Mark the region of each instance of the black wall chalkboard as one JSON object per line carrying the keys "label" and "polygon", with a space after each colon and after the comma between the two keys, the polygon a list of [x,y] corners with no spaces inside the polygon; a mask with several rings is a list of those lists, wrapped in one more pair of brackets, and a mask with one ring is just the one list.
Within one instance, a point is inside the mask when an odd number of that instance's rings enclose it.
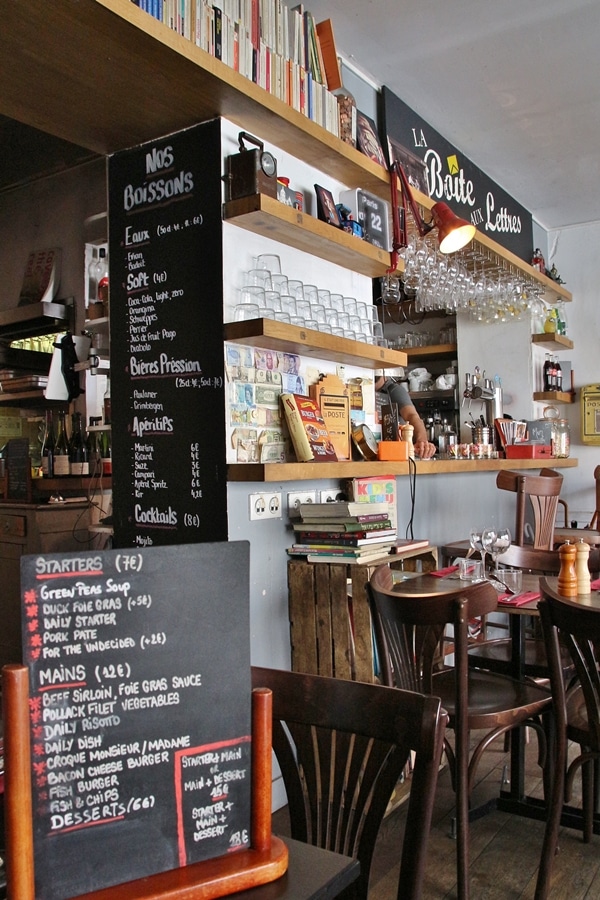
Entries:
{"label": "black wall chalkboard", "polygon": [[58,900],[250,846],[250,745],[251,689],[249,646],[249,549],[246,541],[117,551],[30,556],[21,559],[24,658],[29,669],[36,899]]}
{"label": "black wall chalkboard", "polygon": [[31,500],[31,461],[29,453],[29,440],[25,438],[16,438],[8,441],[6,458],[7,472],[7,500],[27,502]]}
{"label": "black wall chalkboard", "polygon": [[117,154],[109,159],[109,242],[114,546],[145,546],[227,540],[227,513],[222,292],[221,189],[220,120],[215,120]]}

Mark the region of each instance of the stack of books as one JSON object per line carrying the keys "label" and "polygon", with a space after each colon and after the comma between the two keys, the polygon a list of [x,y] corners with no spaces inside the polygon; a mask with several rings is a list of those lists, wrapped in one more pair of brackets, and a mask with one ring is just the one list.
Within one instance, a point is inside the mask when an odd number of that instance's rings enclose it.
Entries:
{"label": "stack of books", "polygon": [[301,504],[299,508],[300,518],[293,522],[296,542],[287,550],[290,556],[305,556],[309,562],[363,563],[389,554],[396,542],[397,534],[389,516],[388,502],[375,502],[367,503],[348,501]]}

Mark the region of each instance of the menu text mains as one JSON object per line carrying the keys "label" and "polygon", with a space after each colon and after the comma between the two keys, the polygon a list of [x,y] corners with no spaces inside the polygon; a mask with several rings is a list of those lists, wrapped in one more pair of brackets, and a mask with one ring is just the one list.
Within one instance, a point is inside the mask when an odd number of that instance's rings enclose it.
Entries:
{"label": "menu text mains", "polygon": [[248,605],[248,544],[234,542],[121,551],[22,557],[22,599],[24,658],[29,667],[36,894],[42,900],[57,900],[249,846],[250,823],[250,683]]}
{"label": "menu text mains", "polygon": [[111,284],[111,376],[113,396],[120,398],[113,405],[113,457],[115,546],[147,546],[227,539],[226,452],[224,442],[224,366],[222,337],[221,154],[219,121],[212,121],[114,155],[109,162],[109,205]]}

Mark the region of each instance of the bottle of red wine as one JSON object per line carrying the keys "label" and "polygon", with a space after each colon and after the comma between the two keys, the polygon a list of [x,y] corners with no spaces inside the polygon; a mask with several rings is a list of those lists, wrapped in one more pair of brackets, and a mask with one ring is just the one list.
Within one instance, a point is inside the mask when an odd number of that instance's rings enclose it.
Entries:
{"label": "bottle of red wine", "polygon": [[54,453],[54,476],[59,477],[68,476],[70,472],[69,450],[66,430],[65,415],[64,411],[60,411]]}
{"label": "bottle of red wine", "polygon": [[75,412],[72,417],[72,432],[69,450],[70,474],[76,476],[85,476],[89,475],[88,449],[82,431],[81,412]]}
{"label": "bottle of red wine", "polygon": [[42,476],[51,478],[54,477],[54,463],[55,441],[53,416],[53,412],[50,408],[46,413],[45,429],[41,452],[42,458]]}

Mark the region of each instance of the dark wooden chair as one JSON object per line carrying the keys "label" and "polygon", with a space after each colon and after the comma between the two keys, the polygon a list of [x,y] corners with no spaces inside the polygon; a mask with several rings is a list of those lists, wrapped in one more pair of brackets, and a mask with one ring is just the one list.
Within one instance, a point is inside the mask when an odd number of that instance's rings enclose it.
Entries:
{"label": "dark wooden chair", "polygon": [[[558,834],[564,803],[570,799],[573,780],[580,769],[582,776],[583,823],[583,840],[588,843],[592,838],[594,819],[594,767],[600,759],[600,608],[594,608],[562,598],[543,577],[540,581],[542,597],[539,607],[547,653],[555,714],[554,767],[543,848],[536,889],[535,900],[544,900],[548,897],[554,856],[556,852]],[[576,672],[576,681],[567,688],[562,673],[561,644],[568,649]],[[572,741],[580,746],[580,754],[568,763],[567,756],[567,741]]]}
{"label": "dark wooden chair", "polygon": [[358,858],[361,870],[360,878],[343,897],[367,898],[372,856],[378,831],[390,798],[414,751],[415,755],[397,895],[401,900],[417,900],[421,895],[432,810],[447,718],[438,698],[376,685],[263,668],[252,667],[253,686],[271,688],[273,695],[273,748],[282,773],[287,794],[293,838]]}
{"label": "dark wooden chair", "polygon": [[[489,583],[463,584],[459,582],[450,590],[436,577],[426,576],[394,584],[393,571],[385,564],[375,570],[369,583],[374,629],[382,667],[382,679],[387,685],[439,696],[450,717],[448,726],[455,731],[455,749],[446,739],[445,746],[457,799],[457,867],[458,897],[464,900],[469,897],[469,801],[478,764],[482,754],[493,740],[516,727],[531,725],[537,732],[540,745],[540,764],[545,762],[545,736],[540,716],[551,704],[550,693],[536,685],[484,670],[468,669],[468,621],[470,617],[489,613],[496,608],[497,593]],[[448,624],[454,627],[454,668],[437,667],[438,648]],[[483,729],[484,734],[470,754],[470,734]]]}

